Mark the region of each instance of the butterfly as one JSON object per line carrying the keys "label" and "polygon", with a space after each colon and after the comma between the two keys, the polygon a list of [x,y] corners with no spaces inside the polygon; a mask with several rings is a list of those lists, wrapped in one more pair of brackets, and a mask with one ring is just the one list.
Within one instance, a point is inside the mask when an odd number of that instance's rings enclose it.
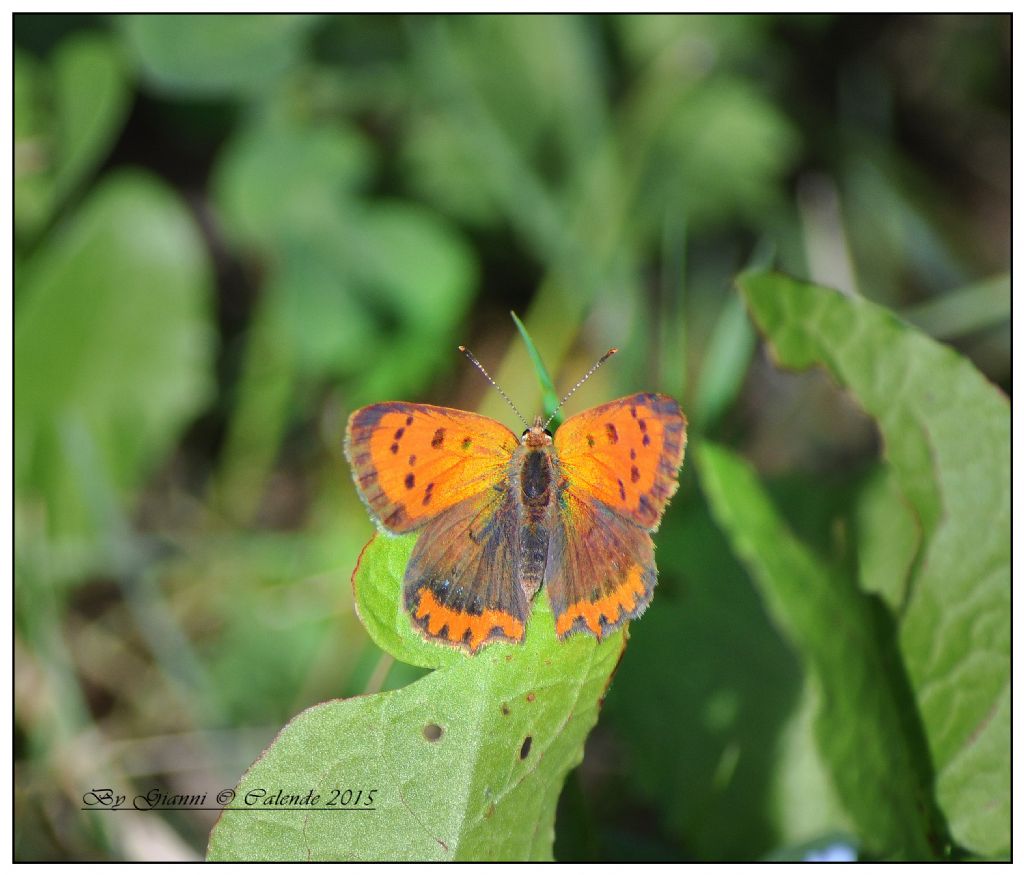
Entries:
{"label": "butterfly", "polygon": [[[420,533],[404,573],[403,599],[414,625],[425,638],[473,652],[494,641],[522,642],[534,597],[543,585],[547,592],[559,638],[582,632],[600,639],[642,614],[652,599],[657,575],[651,533],[657,529],[668,501],[676,491],[686,443],[686,420],[676,400],[664,395],[639,392],[571,416],[552,434],[540,416],[518,436],[498,421],[466,411],[417,403],[385,402],[355,410],[348,421],[345,450],[359,494],[377,525],[390,534]],[[467,349],[460,348],[515,410],[515,406]],[[610,350],[564,398],[562,404],[616,350]]]}

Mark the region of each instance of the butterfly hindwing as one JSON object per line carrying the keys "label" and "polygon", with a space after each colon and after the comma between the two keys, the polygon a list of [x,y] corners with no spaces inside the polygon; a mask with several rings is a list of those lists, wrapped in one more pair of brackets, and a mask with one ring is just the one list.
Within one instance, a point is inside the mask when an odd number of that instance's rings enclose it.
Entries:
{"label": "butterfly hindwing", "polygon": [[598,501],[618,514],[652,531],[657,528],[666,505],[678,486],[677,473],[682,463],[686,440],[686,421],[676,401],[668,396],[641,392],[588,410],[569,418],[556,432],[554,441],[563,475],[575,487],[576,493]]}
{"label": "butterfly hindwing", "polygon": [[345,449],[358,491],[374,517],[384,528],[393,533],[405,533],[421,527],[437,514],[498,484],[507,474],[508,461],[519,442],[514,434],[495,420],[455,409],[402,402],[389,402],[365,407],[353,413],[349,420]]}
{"label": "butterfly hindwing", "polygon": [[530,605],[518,581],[519,529],[517,507],[511,492],[497,488],[465,500],[447,509],[428,522],[414,548],[404,577],[404,599],[413,621],[424,637],[475,652],[484,644],[497,640],[520,642],[523,638]]}
{"label": "butterfly hindwing", "polygon": [[656,580],[652,540],[647,531],[570,485],[563,492],[560,502],[559,517],[551,536],[546,584],[559,638],[581,631],[602,638],[641,614],[651,601]]}

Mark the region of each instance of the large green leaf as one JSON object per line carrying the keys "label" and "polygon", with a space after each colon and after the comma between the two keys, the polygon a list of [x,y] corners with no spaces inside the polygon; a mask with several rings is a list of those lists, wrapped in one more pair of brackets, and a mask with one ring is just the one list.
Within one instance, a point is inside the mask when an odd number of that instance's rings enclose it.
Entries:
{"label": "large green leaf", "polygon": [[149,176],[124,172],[97,188],[73,220],[39,250],[21,273],[15,339],[16,483],[20,498],[42,503],[49,533],[90,538],[109,524],[111,508],[139,484],[209,397],[212,359],[208,259],[196,225],[178,198]]}
{"label": "large green leaf", "polygon": [[830,766],[838,795],[854,820],[868,849],[898,858],[919,859],[942,855],[942,826],[930,797],[930,777],[924,743],[897,659],[891,621],[842,569],[828,567],[790,532],[772,506],[751,468],[725,449],[706,443],[697,452],[703,486],[718,520],[731,537],[736,550],[760,585],[769,611],[794,642],[813,673],[822,702],[815,723],[817,742]]}
{"label": "large green leaf", "polygon": [[[551,858],[556,804],[567,772],[582,759],[584,740],[597,719],[600,702],[626,641],[622,631],[599,643],[588,636],[575,636],[562,643],[556,638],[550,609],[543,595],[536,601],[523,646],[493,644],[474,657],[425,643],[412,659],[444,666],[401,690],[316,705],[295,718],[244,776],[229,809],[224,812],[210,837],[209,859],[394,860],[539,859]],[[415,635],[407,616],[385,607],[401,603],[401,575],[416,539],[378,536],[366,547],[354,579],[361,617],[377,642],[390,644],[401,658],[411,656],[405,641]],[[313,788],[323,808],[336,790],[344,792],[374,791],[371,811],[286,811],[245,800],[254,789],[305,796]],[[437,651],[437,659],[421,655],[429,649]]]}
{"label": "large green leaf", "polygon": [[1010,640],[1010,420],[1008,400],[966,360],[906,325],[879,306],[774,274],[747,274],[739,280],[752,314],[781,364],[797,369],[823,363],[877,421],[897,486],[917,518],[922,542],[899,610],[899,645],[925,728],[936,779],[936,795],[956,842],[978,853],[999,854],[1009,850]]}

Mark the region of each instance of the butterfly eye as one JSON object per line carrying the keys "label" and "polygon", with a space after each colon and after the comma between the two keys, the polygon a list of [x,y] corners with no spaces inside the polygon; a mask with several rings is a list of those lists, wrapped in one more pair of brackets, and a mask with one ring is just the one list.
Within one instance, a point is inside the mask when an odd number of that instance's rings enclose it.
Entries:
{"label": "butterfly eye", "polygon": [[553,433],[549,430],[545,428],[544,431],[545,435],[549,437],[553,437]]}
{"label": "butterfly eye", "polygon": [[526,437],[530,430],[531,429],[526,429],[522,432],[521,437]]}

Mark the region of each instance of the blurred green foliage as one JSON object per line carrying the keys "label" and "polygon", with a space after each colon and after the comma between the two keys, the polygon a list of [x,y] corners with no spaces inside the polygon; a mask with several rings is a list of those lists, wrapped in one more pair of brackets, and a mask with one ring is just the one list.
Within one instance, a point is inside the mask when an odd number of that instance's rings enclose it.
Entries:
{"label": "blurred green foliage", "polygon": [[[324,699],[404,687],[423,673],[382,653],[356,619],[348,577],[372,528],[352,488],[340,448],[347,412],[365,403],[400,398],[459,406],[508,420],[507,407],[455,350],[465,342],[528,416],[541,409],[541,388],[507,311],[517,310],[563,392],[611,345],[622,349],[570,402],[567,414],[633,390],[676,394],[691,420],[691,447],[711,439],[754,462],[781,526],[869,592],[884,628],[909,598],[898,580],[930,573],[914,560],[928,535],[892,498],[908,491],[880,466],[875,426],[821,374],[785,375],[765,360],[731,281],[742,269],[769,265],[883,304],[963,353],[1009,393],[1010,16],[114,16],[18,14],[15,18],[15,855],[20,859],[163,859],[201,856],[213,823],[209,814],[80,812],[88,788],[197,793],[231,787],[289,717]],[[585,755],[559,802],[554,854],[560,859],[734,859],[803,857],[843,842],[865,855],[899,852],[868,834],[833,783],[843,746],[821,753],[814,739],[820,704],[809,681],[823,657],[792,632],[714,521],[690,463],[657,539],[661,581],[651,610],[632,627],[629,646]],[[934,788],[960,853],[1001,854],[993,818],[960,775],[947,771]],[[958,488],[983,506],[991,472],[954,459]],[[926,764],[939,774],[963,727],[954,720]],[[980,578],[966,564],[956,573],[962,599]],[[1001,747],[976,767],[999,778]],[[929,632],[908,614],[900,640]],[[929,671],[904,654],[911,686]],[[996,666],[974,688],[998,683]]]}

